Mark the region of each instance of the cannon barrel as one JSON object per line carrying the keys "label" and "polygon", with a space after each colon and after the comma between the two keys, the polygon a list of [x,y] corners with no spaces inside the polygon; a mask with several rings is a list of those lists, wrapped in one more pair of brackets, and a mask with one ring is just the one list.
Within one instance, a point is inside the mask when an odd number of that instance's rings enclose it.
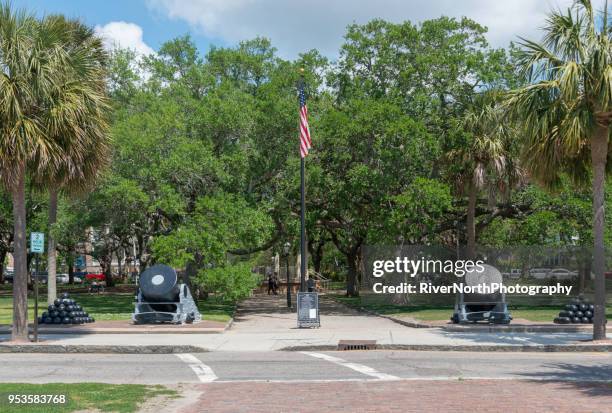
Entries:
{"label": "cannon barrel", "polygon": [[[474,269],[474,270],[466,272],[464,281],[467,286],[475,287],[479,285],[484,285],[491,286],[494,284],[499,284],[503,283],[503,278],[501,272],[496,268],[487,264],[483,264],[484,271],[480,272]],[[497,293],[487,294],[480,294],[476,293],[470,294],[464,294],[464,301],[469,302],[496,302],[501,300],[501,295],[498,291]]]}
{"label": "cannon barrel", "polygon": [[139,283],[142,296],[146,301],[169,302],[179,302],[178,298],[180,290],[177,273],[174,269],[166,265],[158,264],[147,269],[141,274]]}

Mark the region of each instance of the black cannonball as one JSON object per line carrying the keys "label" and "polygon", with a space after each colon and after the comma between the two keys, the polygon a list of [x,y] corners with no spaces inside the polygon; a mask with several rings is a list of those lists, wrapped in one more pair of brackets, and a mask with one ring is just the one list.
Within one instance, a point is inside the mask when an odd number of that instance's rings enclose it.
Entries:
{"label": "black cannonball", "polygon": [[559,317],[568,317],[573,315],[572,313],[571,315],[569,311],[564,310],[559,312]]}
{"label": "black cannonball", "polygon": [[577,324],[581,323],[581,318],[579,317],[573,317],[572,319],[572,323]]}
{"label": "black cannonball", "polygon": [[588,310],[584,312],[584,316],[589,317],[587,318],[591,318],[593,317],[593,313],[589,310]]}
{"label": "black cannonball", "polygon": [[584,313],[583,312],[579,310],[580,311],[576,311],[575,314],[576,317],[583,317],[584,315]]}
{"label": "black cannonball", "polygon": [[61,322],[61,318],[59,317],[54,317],[53,320],[53,324],[60,324]]}
{"label": "black cannonball", "polygon": [[590,322],[590,319],[587,317],[582,317],[581,320],[582,323],[586,324]]}
{"label": "black cannonball", "polygon": [[54,301],[54,305],[56,306],[60,306],[58,305],[62,304],[61,300],[59,299],[55,299]]}

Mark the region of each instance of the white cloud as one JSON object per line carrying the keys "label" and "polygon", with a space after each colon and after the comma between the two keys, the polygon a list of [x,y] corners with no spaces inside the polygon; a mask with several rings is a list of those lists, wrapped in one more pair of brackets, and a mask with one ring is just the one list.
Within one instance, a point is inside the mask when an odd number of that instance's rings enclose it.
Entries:
{"label": "white cloud", "polygon": [[[269,37],[284,57],[293,57],[301,52],[314,48],[329,56],[337,56],[346,25],[353,23],[364,23],[373,18],[381,18],[396,22],[407,20],[416,22],[445,15],[455,17],[467,16],[489,28],[488,40],[495,47],[505,46],[519,36],[539,39],[538,28],[542,26],[547,12],[552,8],[567,8],[573,0],[356,0],[312,0],[308,1],[284,0],[148,0],[149,7],[171,18],[186,21],[196,30],[209,37],[222,39],[232,43],[259,35]],[[604,1],[596,0],[597,4]]]}
{"label": "white cloud", "polygon": [[133,50],[139,55],[146,55],[154,53],[154,50],[143,41],[143,31],[141,27],[136,24],[122,21],[114,21],[108,23],[103,26],[95,25],[95,32],[102,37],[105,45],[109,50],[117,47],[126,48]]}

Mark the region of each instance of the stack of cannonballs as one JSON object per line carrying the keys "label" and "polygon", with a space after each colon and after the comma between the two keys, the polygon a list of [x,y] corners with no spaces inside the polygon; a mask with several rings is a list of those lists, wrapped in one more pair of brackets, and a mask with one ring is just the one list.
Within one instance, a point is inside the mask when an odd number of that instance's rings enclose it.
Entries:
{"label": "stack of cannonballs", "polygon": [[81,324],[94,322],[96,320],[88,314],[74,299],[70,299],[67,293],[64,293],[61,298],[56,299],[53,305],[49,305],[48,311],[43,312],[42,316],[38,319],[39,324]]}
{"label": "stack of cannonballs", "polygon": [[579,298],[573,298],[569,304],[565,305],[565,309],[559,313],[559,316],[554,319],[554,323],[561,324],[577,324],[581,323],[584,324],[593,323],[594,306],[585,299],[581,297]]}

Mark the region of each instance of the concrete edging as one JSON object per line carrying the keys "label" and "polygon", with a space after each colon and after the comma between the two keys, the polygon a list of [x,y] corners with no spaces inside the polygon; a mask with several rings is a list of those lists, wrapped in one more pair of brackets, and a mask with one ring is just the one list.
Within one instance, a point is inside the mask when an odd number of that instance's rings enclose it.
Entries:
{"label": "concrete edging", "polygon": [[[437,345],[433,344],[429,345],[411,344],[380,344],[376,346],[376,350],[428,351],[447,351],[470,352],[612,352],[612,344],[592,344],[548,345]],[[311,346],[292,346],[281,348],[280,351],[338,351],[337,346],[329,345],[313,345]],[[373,351],[371,350],[347,350],[350,351]]]}
{"label": "concrete edging", "polygon": [[47,344],[0,344],[0,353],[57,353],[61,354],[68,353],[88,353],[111,354],[163,354],[186,353],[195,353],[208,352],[209,350],[201,347],[186,345],[145,345],[141,346],[131,345],[69,345]]}
{"label": "concrete edging", "polygon": [[579,333],[583,332],[587,333],[591,331],[587,325],[511,325],[458,325],[454,324],[444,325],[436,325],[420,322],[416,320],[404,320],[391,316],[377,313],[373,311],[360,306],[361,307],[350,307],[371,315],[387,319],[401,325],[413,328],[435,328],[453,332],[496,333]]}
{"label": "concrete edging", "polygon": [[[230,329],[233,324],[233,318],[227,321],[223,327],[216,327],[192,328],[180,330],[173,328],[167,328],[159,327],[146,329],[148,328],[141,326],[131,328],[119,327],[100,328],[94,326],[82,329],[76,328],[51,328],[39,327],[38,334],[41,335],[80,335],[103,334],[221,334]],[[11,334],[11,327],[6,328],[0,328],[0,335],[7,334]],[[29,334],[33,334],[33,329],[29,326]]]}

